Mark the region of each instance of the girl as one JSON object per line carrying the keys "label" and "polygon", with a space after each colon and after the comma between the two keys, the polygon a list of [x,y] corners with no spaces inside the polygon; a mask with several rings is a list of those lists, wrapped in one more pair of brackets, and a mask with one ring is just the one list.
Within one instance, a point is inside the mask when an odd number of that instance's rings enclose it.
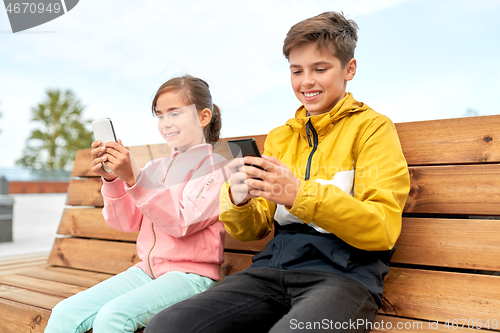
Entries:
{"label": "girl", "polygon": [[[92,170],[103,178],[102,194],[104,199],[103,215],[108,225],[122,231],[131,232],[139,231],[137,242],[137,251],[141,261],[129,269],[85,291],[79,293],[57,304],[50,317],[45,332],[85,332],[93,328],[93,333],[133,332],[146,325],[150,318],[169,306],[211,288],[219,278],[220,266],[223,261],[224,227],[218,218],[219,212],[218,196],[220,188],[225,181],[224,169],[227,162],[222,156],[212,153],[212,144],[218,141],[221,124],[219,108],[212,102],[208,84],[203,80],[189,76],[184,76],[171,79],[159,88],[152,104],[152,112],[158,119],[158,129],[172,150],[172,156],[148,162],[142,170],[135,172],[133,159],[120,140],[102,145],[98,140],[92,144]],[[113,171],[107,174],[102,167],[103,161]]]}

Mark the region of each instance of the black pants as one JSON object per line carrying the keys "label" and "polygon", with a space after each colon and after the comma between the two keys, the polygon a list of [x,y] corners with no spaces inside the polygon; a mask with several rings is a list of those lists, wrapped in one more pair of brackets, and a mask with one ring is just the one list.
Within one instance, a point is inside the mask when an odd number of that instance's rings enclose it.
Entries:
{"label": "black pants", "polygon": [[243,271],[226,277],[222,282],[209,290],[172,306],[156,315],[147,325],[145,333],[172,332],[186,333],[199,332],[212,332],[216,333],[231,332],[312,332],[365,332],[367,321],[374,322],[377,311],[377,306],[373,298],[363,285],[354,280],[330,273],[301,270],[283,270],[271,268],[248,268]]}

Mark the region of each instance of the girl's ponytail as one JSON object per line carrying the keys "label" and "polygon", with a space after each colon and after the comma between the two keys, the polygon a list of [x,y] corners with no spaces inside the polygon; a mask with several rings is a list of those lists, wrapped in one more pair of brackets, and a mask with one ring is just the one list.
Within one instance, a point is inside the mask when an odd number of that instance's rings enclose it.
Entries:
{"label": "girl's ponytail", "polygon": [[215,146],[219,139],[222,124],[221,123],[221,114],[219,109],[217,105],[213,103],[213,110],[210,122],[204,129],[204,134],[206,142],[212,144],[212,146]]}

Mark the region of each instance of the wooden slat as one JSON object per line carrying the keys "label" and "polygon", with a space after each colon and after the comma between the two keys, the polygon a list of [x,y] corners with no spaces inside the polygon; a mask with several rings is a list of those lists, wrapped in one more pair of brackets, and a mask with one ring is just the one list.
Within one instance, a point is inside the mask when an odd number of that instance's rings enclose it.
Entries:
{"label": "wooden slat", "polygon": [[[392,261],[401,263],[487,270],[500,270],[500,264],[497,259],[500,255],[500,243],[496,240],[500,239],[500,220],[469,220],[404,218],[402,234],[397,242],[397,250]],[[138,237],[136,233],[123,233],[109,227],[104,223],[100,209],[84,208],[80,209],[66,209],[59,230],[59,234],[87,237],[133,241]],[[225,249],[249,251],[260,251],[273,236],[272,232],[265,239],[253,242],[240,242],[226,234]],[[65,217],[68,210],[72,215],[70,223]],[[92,216],[96,216],[94,221]]]}
{"label": "wooden slat", "polygon": [[[161,144],[156,144],[126,147],[134,157],[134,158],[141,169],[145,164],[151,160],[171,156],[171,150],[166,143],[159,143]],[[90,168],[91,164],[90,149],[82,149],[77,151],[73,170],[72,177],[97,177],[97,175],[92,172]],[[267,135],[257,135],[255,136],[249,136],[225,138],[221,139],[219,143],[214,147],[214,152],[220,154],[230,161],[232,158],[229,149],[225,143],[229,140],[251,138],[255,138],[261,153],[264,151],[264,142]]]}
{"label": "wooden slat", "polygon": [[[139,167],[142,168],[146,163],[152,159],[155,159],[163,157],[167,157],[171,155],[171,150],[167,144],[154,144],[150,145],[146,145],[126,147],[134,157]],[[79,149],[76,154],[72,177],[99,177],[91,169],[91,158],[90,153],[91,149]]]}
{"label": "wooden slat", "polygon": [[31,268],[45,264],[49,255],[49,252],[42,252],[40,253],[27,254],[21,255],[13,256],[6,258],[0,260],[0,275],[4,275],[11,274]]}
{"label": "wooden slat", "polygon": [[27,332],[34,333],[43,333],[51,312],[52,311],[36,307],[23,305],[16,302],[5,300],[0,298],[0,327],[2,328],[2,332],[17,333],[23,333]]}
{"label": "wooden slat", "polygon": [[[500,215],[500,165],[489,165],[434,166],[410,168],[411,184],[411,190],[405,208],[405,212],[410,213],[451,214],[478,215]],[[70,184],[67,203],[69,205],[103,206],[102,195],[100,194],[101,182],[100,178],[90,178],[86,179],[73,179]]]}
{"label": "wooden slat", "polygon": [[464,165],[462,166],[440,166],[414,167],[410,168],[411,187],[404,211],[410,213],[453,214],[476,215],[500,215],[500,165]]}
{"label": "wooden slat", "polygon": [[88,288],[113,276],[114,275],[80,270],[64,267],[44,266],[46,267],[39,267],[17,273],[17,275],[36,278],[40,280],[45,280],[78,286]]}
{"label": "wooden slat", "polygon": [[[155,159],[163,157],[167,157],[171,155],[171,150],[166,143],[162,144],[158,144],[135,146],[126,147],[134,157],[139,167],[143,167],[151,158]],[[90,153],[91,149],[79,149],[76,154],[72,177],[98,177],[91,169],[91,158]]]}
{"label": "wooden slat", "polygon": [[45,265],[45,269],[52,272],[61,273],[68,273],[72,275],[84,277],[86,277],[90,279],[100,279],[104,280],[108,278],[113,276],[115,274],[109,273],[105,273],[85,270],[77,269],[66,267],[55,266],[49,265]]}
{"label": "wooden slat", "polygon": [[221,268],[221,280],[226,276],[238,272],[251,265],[251,260],[254,255],[247,254],[235,253],[225,252],[224,255],[225,261]]}
{"label": "wooden slat", "polygon": [[[500,146],[498,133],[500,129],[500,115],[488,116],[461,118],[402,123],[395,124],[398,132],[405,157],[410,165],[461,164],[488,163],[500,163]],[[78,150],[72,177],[89,177],[96,176],[90,169],[90,149]],[[128,147],[141,167],[151,158],[146,146],[133,146]],[[164,143],[149,145],[154,158],[170,156],[170,148]],[[266,135],[249,136],[221,139],[222,143],[232,139],[255,137],[262,153]]]}
{"label": "wooden slat", "polygon": [[22,267],[14,268],[0,271],[0,276],[5,275],[17,274],[20,273],[31,270],[36,268],[45,266],[46,264],[47,259],[46,259],[41,263],[39,263],[35,265],[25,265]]}
{"label": "wooden slat", "polygon": [[12,286],[25,289],[58,296],[64,297],[68,297],[73,295],[88,288],[77,286],[71,284],[63,283],[41,279],[33,277],[29,277],[16,274],[10,275],[0,276],[0,284]]}
{"label": "wooden slat", "polygon": [[97,175],[91,171],[91,162],[92,162],[90,154],[91,148],[87,149],[79,149],[76,154],[72,173],[72,177],[97,177]]}
{"label": "wooden slat", "polygon": [[101,192],[102,182],[101,178],[87,178],[85,179],[72,179],[70,182],[66,204],[76,206],[96,206],[103,207],[103,200]]}
{"label": "wooden slat", "polygon": [[8,300],[19,303],[24,305],[37,307],[49,310],[51,309],[58,303],[66,297],[59,296],[46,294],[44,293],[17,287],[5,285],[0,285],[0,300]]}
{"label": "wooden slat", "polygon": [[37,264],[42,260],[46,259],[48,255],[48,252],[37,252],[39,253],[35,253],[16,255],[5,257],[0,258],[0,270],[4,269],[5,268],[9,268],[13,265],[21,264],[26,263],[28,264],[37,263]]}
{"label": "wooden slat", "polygon": [[409,165],[453,164],[486,163],[500,163],[500,115],[486,116],[426,121],[402,123],[396,124],[404,154]]}
{"label": "wooden slat", "polygon": [[391,260],[393,262],[411,264],[486,270],[500,271],[500,224],[500,220],[473,220],[418,218],[403,218],[403,226],[401,235],[397,242],[396,251]]}
{"label": "wooden slat", "polygon": [[426,320],[430,319],[444,322],[448,320],[466,318],[476,320],[480,319],[484,323],[489,320],[499,319],[500,309],[500,276],[494,276],[458,273],[431,271],[412,269],[392,268],[384,280],[385,284],[382,313]]}
{"label": "wooden slat", "polygon": [[55,242],[51,253],[48,260],[49,264],[54,265],[81,269],[107,273],[116,274],[124,271],[141,260],[137,256],[135,244],[122,242],[72,238],[57,238]]}
{"label": "wooden slat", "polygon": [[58,234],[79,237],[96,238],[100,239],[119,240],[135,242],[139,232],[129,233],[119,231],[107,225],[102,214],[102,208],[66,208],[63,213],[60,225],[59,224]]}

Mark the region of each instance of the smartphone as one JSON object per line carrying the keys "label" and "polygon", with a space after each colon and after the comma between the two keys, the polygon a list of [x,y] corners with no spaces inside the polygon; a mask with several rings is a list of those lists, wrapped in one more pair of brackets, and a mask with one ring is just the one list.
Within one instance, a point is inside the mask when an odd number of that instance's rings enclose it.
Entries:
{"label": "smartphone", "polygon": [[229,148],[233,157],[233,158],[249,156],[261,157],[261,155],[254,138],[247,139],[229,140],[228,143]]}
{"label": "smartphone", "polygon": [[[232,155],[234,159],[235,158],[248,156],[261,157],[261,155],[255,140],[253,137],[248,139],[228,140],[228,145]],[[264,170],[266,170],[261,167],[256,165],[249,164],[245,164],[254,167]],[[259,178],[255,179],[263,180]]]}
{"label": "smartphone", "polygon": [[[115,142],[117,141],[112,122],[110,118],[102,118],[104,119],[99,119],[92,122],[92,126],[94,134],[94,137],[96,141],[98,140],[102,142],[101,146],[108,142],[114,141]],[[103,162],[103,169],[107,172],[111,172],[111,168],[110,170]]]}

